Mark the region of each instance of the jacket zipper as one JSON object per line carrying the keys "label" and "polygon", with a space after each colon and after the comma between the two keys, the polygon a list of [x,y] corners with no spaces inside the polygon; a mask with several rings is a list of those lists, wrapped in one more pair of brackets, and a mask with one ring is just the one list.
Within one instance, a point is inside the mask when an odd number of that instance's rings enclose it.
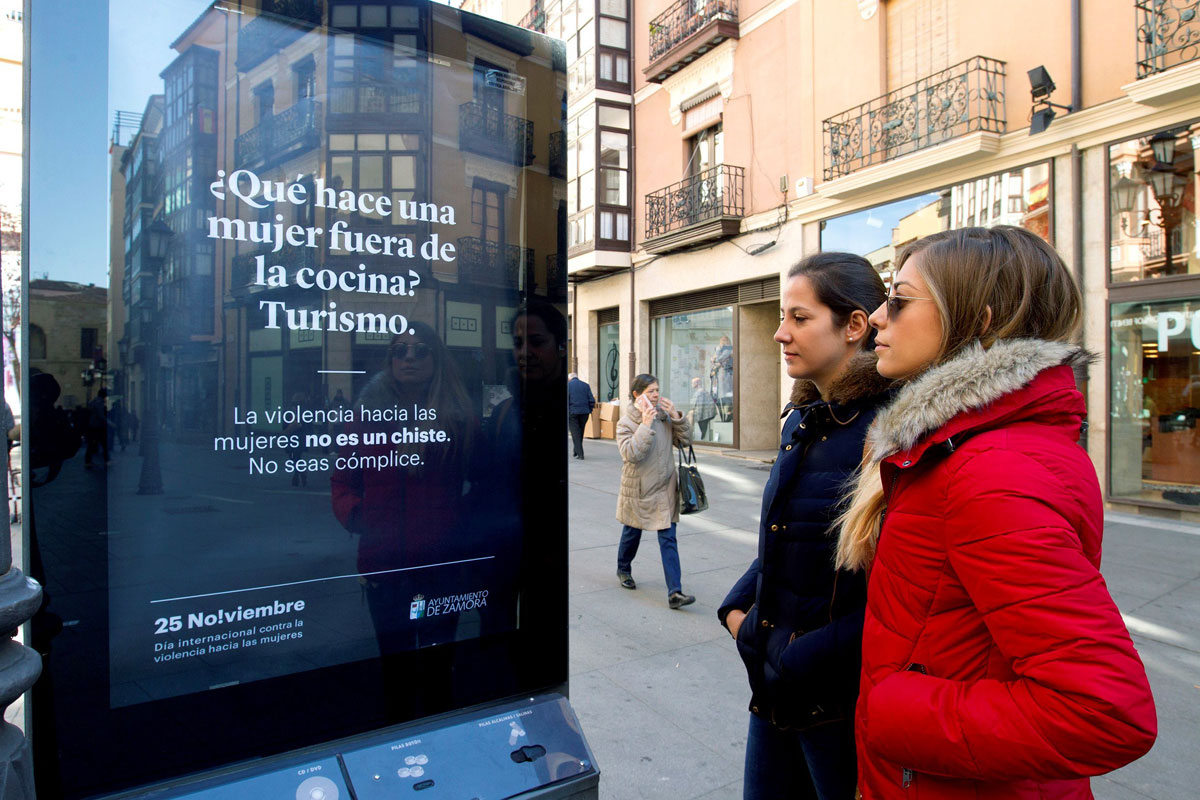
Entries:
{"label": "jacket zipper", "polygon": [[[914,778],[914,771],[909,768],[902,768],[902,789],[907,790],[913,782]],[[927,676],[928,672],[925,665],[914,662],[910,662],[902,671],[914,671]]]}

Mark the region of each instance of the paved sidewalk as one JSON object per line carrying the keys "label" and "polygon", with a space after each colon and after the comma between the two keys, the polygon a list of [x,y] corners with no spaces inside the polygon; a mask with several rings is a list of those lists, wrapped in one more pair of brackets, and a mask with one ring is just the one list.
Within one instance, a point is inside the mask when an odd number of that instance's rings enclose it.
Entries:
{"label": "paved sidewalk", "polygon": [[[715,618],[715,608],[755,555],[759,505],[769,466],[760,460],[698,453],[711,505],[709,512],[683,518],[678,529],[684,589],[698,597],[696,604],[678,611],[668,610],[656,539],[646,536],[633,567],[639,589],[631,592],[616,585],[615,556],[619,527],[613,516],[621,461],[612,441],[586,440],[586,461],[570,461],[570,522],[571,698],[602,772],[601,799],[661,798],[675,800],[740,798],[749,693],[733,642]],[[1150,674],[1158,706],[1160,733],[1156,747],[1140,761],[1091,783],[1097,800],[1177,800],[1195,795],[1200,770],[1200,636],[1196,622],[1200,605],[1200,528],[1112,514],[1107,525],[1103,570]]]}

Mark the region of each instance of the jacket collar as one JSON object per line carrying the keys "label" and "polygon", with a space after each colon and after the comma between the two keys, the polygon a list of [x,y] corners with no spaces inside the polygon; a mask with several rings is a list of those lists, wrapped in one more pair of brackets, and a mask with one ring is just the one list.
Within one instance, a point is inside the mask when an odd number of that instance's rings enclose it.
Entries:
{"label": "jacket collar", "polygon": [[[877,357],[873,351],[857,353],[848,364],[846,370],[830,387],[828,401],[832,405],[842,406],[886,392],[893,384],[893,380],[880,376],[876,368]],[[821,395],[816,386],[811,380],[797,379],[793,385],[789,404],[785,408],[782,416],[787,416],[793,409],[822,401]]]}
{"label": "jacket collar", "polygon": [[867,438],[867,451],[872,462],[878,462],[896,453],[905,453],[914,460],[930,445],[965,431],[980,429],[1011,415],[1034,402],[1033,393],[1043,397],[1069,390],[1074,401],[1060,410],[1083,416],[1082,403],[1071,379],[1047,377],[1036,381],[1036,392],[1013,396],[1024,387],[1029,387],[1046,370],[1064,365],[1070,367],[1090,363],[1096,357],[1070,343],[1025,338],[1001,340],[986,350],[976,341],[950,360],[927,371],[899,390],[893,402],[878,414]]}

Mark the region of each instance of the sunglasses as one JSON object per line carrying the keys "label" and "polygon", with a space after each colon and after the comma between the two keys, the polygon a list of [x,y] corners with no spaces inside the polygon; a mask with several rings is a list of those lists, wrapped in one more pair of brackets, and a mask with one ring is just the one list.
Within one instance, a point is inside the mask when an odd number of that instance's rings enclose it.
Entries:
{"label": "sunglasses", "polygon": [[393,352],[393,358],[398,358],[402,359],[407,358],[411,347],[414,359],[421,360],[431,355],[431,349],[428,344],[420,343],[409,344],[407,343],[400,343],[395,346]]}
{"label": "sunglasses", "polygon": [[932,298],[917,297],[898,295],[889,295],[886,301],[887,309],[887,317],[889,322],[894,321],[906,305],[908,301],[921,300],[932,300]]}

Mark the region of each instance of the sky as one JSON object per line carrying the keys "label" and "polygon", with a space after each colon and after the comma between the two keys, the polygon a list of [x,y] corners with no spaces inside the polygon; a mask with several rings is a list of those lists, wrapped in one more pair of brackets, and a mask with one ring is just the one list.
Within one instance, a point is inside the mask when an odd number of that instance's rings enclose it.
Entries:
{"label": "sky", "polygon": [[906,199],[828,220],[821,234],[821,250],[826,251],[838,251],[864,255],[890,243],[893,229],[901,218],[939,199],[940,194],[935,192],[914,196]]}
{"label": "sky", "polygon": [[30,124],[30,159],[29,276],[107,285],[108,257],[108,150],[115,110],[142,112],[149,96],[163,91],[159,74],[176,55],[168,45],[211,3],[207,0],[113,0],[109,3],[73,0],[38,0],[26,20],[32,40],[28,62],[32,94],[27,111]]}

